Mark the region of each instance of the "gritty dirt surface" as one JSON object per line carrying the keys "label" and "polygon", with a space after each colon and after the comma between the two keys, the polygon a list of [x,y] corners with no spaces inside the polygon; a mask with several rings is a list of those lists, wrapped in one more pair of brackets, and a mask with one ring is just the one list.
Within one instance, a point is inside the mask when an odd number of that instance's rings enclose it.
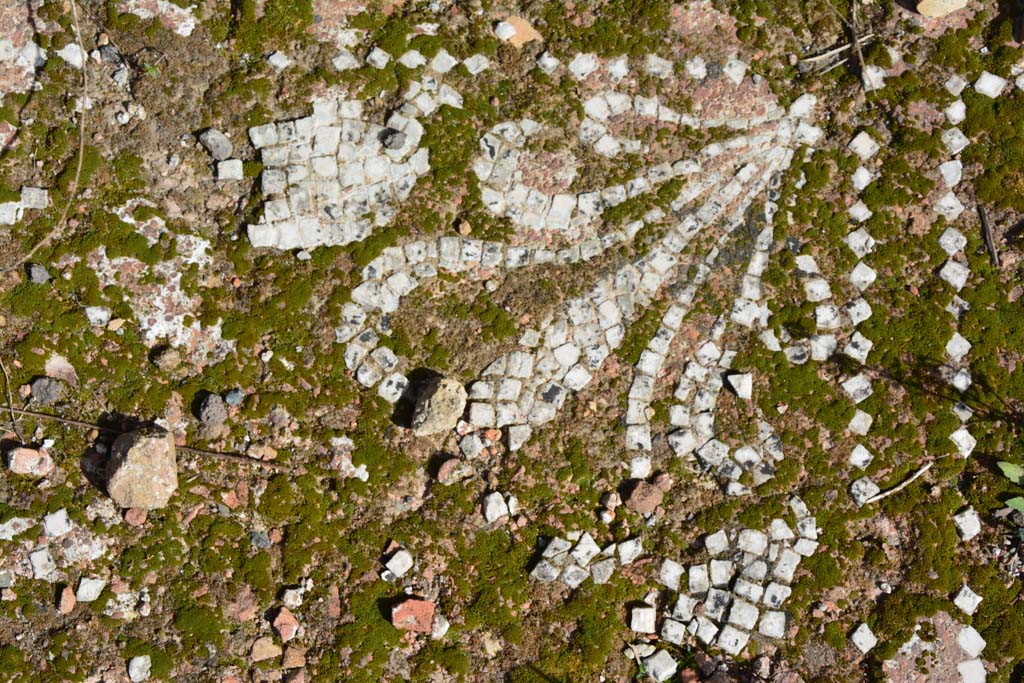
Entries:
{"label": "gritty dirt surface", "polygon": [[[1004,683],[1021,678],[1024,497],[1019,429],[1023,398],[1020,245],[1024,66],[1010,7],[986,12],[979,4],[940,19],[923,19],[906,3],[856,3],[864,63],[842,47],[850,41],[850,2],[583,2],[78,1],[36,0],[0,4],[0,533],[0,681],[287,681],[543,682],[548,681],[962,681],[968,673]],[[156,426],[172,434],[179,483],[164,507],[119,509],[106,491],[111,447],[119,434]],[[745,572],[760,559],[788,596],[747,623],[740,606],[716,618],[691,566],[722,570],[709,537],[720,531]],[[442,433],[417,438],[410,428],[419,392],[440,375],[465,384],[470,402]],[[266,246],[253,238],[277,202],[322,229],[367,224],[358,238]],[[730,458],[752,443],[764,470],[711,462],[711,450],[681,446],[706,423]],[[543,580],[543,551],[567,538],[587,578]],[[217,161],[198,140],[211,127],[231,142],[227,160]],[[859,506],[852,492],[867,477],[882,495]],[[975,87],[985,72],[1007,81],[994,98]],[[849,143],[863,131],[881,148],[861,158]],[[998,260],[985,248],[978,208],[986,209]],[[884,86],[865,92],[863,67],[882,69]],[[714,584],[738,601],[747,574]],[[866,378],[871,395],[854,400],[844,382]],[[967,612],[954,603],[966,585],[981,601]],[[943,135],[956,126],[969,144],[953,153]],[[780,556],[798,547],[798,567],[785,579]],[[672,612],[688,594],[700,597],[690,618]],[[655,631],[640,628],[636,610],[655,609]],[[967,269],[962,288],[949,282],[949,261]],[[852,247],[861,228],[874,240],[862,254]],[[474,250],[490,245],[504,250],[489,264]],[[308,189],[308,197],[275,191],[275,182]],[[571,200],[573,211],[559,218],[553,197]],[[862,298],[871,316],[855,320],[851,308]],[[597,564],[611,558],[614,571],[601,583]],[[370,177],[395,168],[388,190]],[[426,169],[405,177],[419,150]],[[748,544],[770,529],[762,555]],[[941,209],[951,191],[963,212]],[[488,422],[482,404],[507,412]],[[280,141],[259,140],[268,123]],[[578,559],[589,538],[596,556]],[[503,41],[499,21],[517,29]]]}

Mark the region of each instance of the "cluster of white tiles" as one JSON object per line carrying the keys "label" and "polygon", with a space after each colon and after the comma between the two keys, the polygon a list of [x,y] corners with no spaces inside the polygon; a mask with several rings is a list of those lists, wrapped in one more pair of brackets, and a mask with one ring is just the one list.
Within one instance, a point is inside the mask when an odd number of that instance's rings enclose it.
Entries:
{"label": "cluster of white tiles", "polygon": [[[259,152],[264,169],[261,175],[261,188],[265,198],[261,220],[246,227],[252,246],[285,249],[309,249],[324,245],[342,245],[365,239],[375,226],[387,225],[395,215],[397,204],[408,198],[418,178],[429,170],[428,151],[418,147],[424,129],[416,119],[397,113],[390,115],[385,127],[363,120],[362,102],[348,99],[324,99],[314,101],[312,115],[293,120],[256,126],[249,130],[250,139]],[[400,134],[403,143],[393,149],[385,145],[382,138],[391,133]],[[365,217],[373,213],[373,221]]]}
{"label": "cluster of white tiles", "polygon": [[721,530],[705,537],[706,561],[686,567],[672,559],[664,558],[659,573],[659,582],[679,596],[671,607],[664,606],[660,629],[657,628],[659,595],[655,592],[649,595],[645,605],[631,608],[630,627],[635,633],[648,634],[658,632],[664,641],[679,646],[692,638],[707,646],[715,646],[732,656],[737,656],[744,650],[754,632],[767,639],[779,639],[785,636],[788,618],[782,608],[791,593],[790,585],[802,558],[811,556],[818,548],[818,529],[815,519],[801,499],[794,495],[789,504],[795,523],[795,531],[785,519],[779,518],[772,521],[767,530],[741,529],[731,533]]}
{"label": "cluster of white tiles", "polygon": [[[538,246],[510,246],[501,242],[451,236],[413,242],[400,247],[389,247],[363,269],[361,283],[352,290],[352,301],[343,306],[341,324],[335,329],[336,343],[347,344],[345,355],[346,366],[365,387],[379,386],[378,394],[393,404],[400,398],[407,385],[407,380],[399,370],[405,364],[381,340],[391,333],[387,315],[399,309],[401,300],[424,281],[436,278],[439,272],[457,273],[476,278],[489,278],[499,271],[549,264],[572,264],[591,260],[613,246],[629,242],[644,225],[662,221],[666,216],[658,209],[652,209],[640,220],[629,223],[623,230],[610,232],[599,238],[593,238],[575,246],[554,250]],[[531,329],[520,342],[524,346],[536,345],[540,333]],[[505,393],[511,390],[511,384],[505,384]]]}
{"label": "cluster of white tiles", "polygon": [[[518,160],[526,139],[540,128],[529,119],[501,124],[481,138],[482,154],[474,164],[486,205],[496,214],[506,215],[528,228],[567,229],[598,217],[603,209],[613,206],[680,175],[694,176],[671,207],[676,214],[703,194],[714,193],[698,210],[686,217],[644,257],[601,278],[586,295],[572,300],[539,330],[529,330],[521,341],[521,348],[490,363],[471,387],[467,417],[470,428],[505,427],[510,448],[520,448],[535,427],[554,419],[567,394],[584,388],[612,350],[621,343],[627,325],[679,268],[678,255],[702,229],[720,220],[720,214],[739,199],[737,215],[741,215],[776,173],[790,164],[792,142],[809,143],[821,137],[821,130],[805,121],[816,101],[806,95],[791,107],[788,119],[781,107],[759,120],[702,122],[703,127],[727,125],[737,130],[769,123],[765,130],[707,146],[697,158],[649,167],[628,183],[573,195],[545,195],[522,184]],[[400,369],[403,363],[380,339],[390,333],[388,316],[424,278],[433,278],[442,270],[490,278],[497,270],[550,263],[573,263],[593,258],[612,245],[633,239],[642,222],[601,237],[584,234],[578,245],[559,250],[451,237],[390,248],[363,270],[363,282],[355,288],[336,333],[337,342],[346,344],[345,361],[357,380],[391,402],[399,399],[408,383]],[[395,115],[408,122],[432,113],[440,104],[462,105],[438,79],[458,62],[444,52],[429,63],[433,72],[404,93],[405,104]],[[574,59],[569,71],[578,79],[587,76],[589,60],[585,56]],[[386,66],[391,56],[373,50],[366,56],[367,63],[380,69]],[[403,55],[403,65],[414,69],[427,63],[415,55]],[[634,113],[650,113],[651,100],[631,101]],[[746,71],[733,64],[728,78],[738,84]],[[724,158],[729,174],[706,171]],[[601,105],[591,97],[586,106],[601,119]],[[404,146],[419,141],[419,134],[404,137]],[[647,223],[663,218],[655,212],[644,217]],[[610,68],[628,73],[625,61]]]}
{"label": "cluster of white tiles", "polygon": [[[736,352],[718,347],[729,324],[737,322],[746,327],[765,324],[769,311],[756,303],[761,299],[760,280],[772,241],[774,204],[768,202],[765,211],[767,225],[758,236],[744,281],[744,300],[753,305],[754,316],[750,315],[747,307],[734,305],[732,312],[717,319],[686,366],[674,392],[675,403],[669,408],[669,421],[674,430],[666,437],[671,449],[679,458],[695,453],[703,466],[724,479],[726,492],[731,495],[749,493],[750,489],[738,481],[745,471],[751,472],[756,486],[774,477],[774,464],[783,458],[781,443],[769,423],[759,418],[757,444],[746,444],[734,449],[717,439],[715,411],[724,376],[730,369]],[[698,267],[694,278],[679,294],[676,301],[666,312],[661,325],[640,358],[628,398],[626,444],[630,450],[651,450],[651,434],[647,416],[654,386],[670,345],[700,286],[704,284],[720,250],[742,218],[739,214]]]}
{"label": "cluster of white tiles", "polygon": [[[336,69],[343,71],[358,68],[364,64],[379,69],[385,68],[394,61],[408,69],[415,70],[425,67],[428,71],[438,75],[447,74],[461,63],[470,75],[477,75],[490,67],[490,60],[482,54],[475,54],[462,61],[441,48],[432,58],[428,58],[416,49],[409,49],[395,60],[392,54],[378,47],[372,47],[360,61],[349,49],[342,48],[332,62]],[[439,24],[420,24],[415,27],[419,33],[425,35],[436,35]],[[407,37],[412,39],[415,35]]]}
{"label": "cluster of white tiles", "polygon": [[589,577],[598,585],[608,583],[617,568],[630,565],[638,559],[643,551],[641,538],[634,538],[600,547],[589,532],[568,532],[567,538],[555,537],[549,539],[540,551],[540,557],[529,574],[531,578],[547,583],[559,581],[570,589],[576,589]]}
{"label": "cluster of white tiles", "polygon": [[[749,205],[743,205],[737,210],[712,248],[697,265],[692,279],[678,293],[663,315],[659,328],[652,337],[638,360],[628,398],[626,420],[626,447],[631,450],[651,450],[651,435],[648,414],[655,387],[675,336],[685,317],[689,314],[698,290],[703,286],[716,263],[721,249],[725,247],[735,230],[742,222]],[[758,236],[758,246],[771,241],[771,231],[770,226]],[[756,265],[763,262],[757,255],[757,246],[749,268],[756,270]],[[754,306],[755,315],[760,316],[760,308]],[[770,221],[771,211],[766,209],[766,218]],[[759,293],[760,282],[759,271],[756,282]],[[738,309],[734,308],[733,315],[735,320]],[[673,421],[673,426],[684,426]],[[745,284],[745,293],[750,291]]]}
{"label": "cluster of white tiles", "polygon": [[[697,234],[717,221],[724,210],[738,200],[747,205],[762,190],[767,181],[790,157],[781,146],[762,155],[763,167],[751,162],[744,166],[693,213],[687,216],[654,245],[648,254],[621,268],[600,278],[586,295],[569,300],[554,317],[543,325],[544,332],[529,341],[533,344],[497,359],[484,369],[481,380],[470,388],[469,422],[476,427],[509,427],[509,448],[518,449],[529,437],[533,428],[555,419],[568,392],[577,392],[586,386],[609,354],[621,344],[628,324],[637,317],[637,309],[648,304],[661,287],[678,270],[678,256]],[[508,379],[512,389],[517,389],[518,400],[499,400],[500,388]],[[747,193],[742,192],[747,185],[753,188]]]}
{"label": "cluster of white tiles", "polygon": [[613,90],[605,90],[586,99],[583,103],[585,116],[581,123],[579,137],[581,144],[591,147],[599,154],[612,158],[623,152],[634,153],[641,151],[642,147],[638,140],[617,137],[608,128],[608,123],[616,123],[628,117],[632,117],[664,124],[673,124],[706,129],[726,127],[740,132],[782,118],[787,113],[782,107],[776,106],[763,116],[748,118],[718,119],[700,119],[691,115],[678,112],[659,102],[657,95],[647,97],[639,95],[633,96]]}
{"label": "cluster of white tiles", "polygon": [[765,326],[770,315],[768,308],[762,302],[761,277],[768,262],[773,233],[773,218],[777,208],[773,202],[766,202],[765,215],[766,226],[758,236],[743,280],[742,297],[737,299],[728,318],[722,315],[709,331],[707,341],[699,347],[693,360],[687,365],[674,393],[677,403],[670,407],[670,423],[677,429],[668,435],[669,444],[676,456],[686,456],[694,452],[703,466],[725,480],[725,492],[730,495],[742,495],[750,492],[750,488],[738,481],[744,472],[750,472],[754,485],[760,485],[774,477],[776,463],[784,457],[781,441],[758,409],[758,435],[756,443],[732,448],[717,438],[715,411],[718,396],[723,384],[723,377],[727,377],[740,399],[751,399],[752,381],[751,375],[725,374],[731,367],[735,352],[730,350],[721,351],[717,344],[731,322],[748,328]]}
{"label": "cluster of white tiles", "polygon": [[[579,193],[546,193],[520,182],[519,164],[529,138],[542,129],[534,120],[501,123],[481,138],[481,155],[474,160],[474,171],[481,183],[482,200],[490,211],[528,229],[586,234],[584,227],[594,222],[604,208],[651,190],[667,180],[699,171],[689,159],[654,165],[626,183]],[[644,151],[639,141],[616,139],[606,126],[628,115],[659,123],[683,124],[699,128],[729,127],[739,133],[727,141],[710,145],[704,151],[709,156],[763,146],[772,133],[742,135],[741,131],[777,122],[786,116],[786,110],[776,105],[761,117],[736,119],[700,119],[676,113],[658,102],[658,97],[631,96],[614,90],[606,90],[588,97],[583,103],[585,115],[578,133],[579,142],[607,156],[614,156],[624,149],[630,152]],[[582,52],[569,63],[569,72],[574,79],[581,80],[596,72],[606,74],[610,81],[618,82],[632,74],[627,57],[603,60],[592,54]],[[672,75],[671,63],[652,55],[645,66],[647,72],[666,79]],[[732,59],[725,72],[729,82],[739,86],[746,72],[746,64]],[[537,64],[549,74],[559,67],[560,62],[546,53]],[[701,80],[707,76],[706,68],[693,72],[694,79]],[[797,139],[809,131],[807,123],[796,130]]]}
{"label": "cluster of white tiles", "polygon": [[[341,98],[314,101],[313,116],[253,127],[248,132],[265,168],[260,181],[265,201],[260,221],[246,227],[253,246],[283,249],[310,249],[320,246],[343,245],[365,239],[375,227],[388,224],[394,217],[397,205],[408,198],[418,178],[429,170],[428,150],[418,148],[424,131],[420,119],[428,117],[444,105],[462,109],[464,97],[443,79],[460,61],[442,48],[430,61],[415,49],[404,53],[397,61],[410,69],[426,68],[420,79],[412,81],[402,96],[404,103],[388,117],[384,126],[364,120],[361,101]],[[379,48],[372,48],[362,62],[343,48],[333,63],[340,70],[356,68],[365,63],[376,68],[384,68],[393,57]],[[475,55],[461,62],[474,76],[489,67],[489,60],[482,55]],[[400,133],[401,144],[384,145],[385,137]]]}
{"label": "cluster of white tiles", "polygon": [[[902,645],[897,653],[906,662],[907,658],[919,656],[923,652],[931,653],[931,657],[949,657],[949,661],[940,661],[939,664],[945,668],[955,663],[961,683],[985,683],[988,673],[985,661],[980,657],[988,643],[974,627],[951,619],[948,625],[956,630],[956,645],[958,652],[939,652],[940,643],[931,638],[923,639],[919,634],[925,624],[917,624],[910,639]],[[968,616],[972,616],[983,599],[975,593],[965,584],[954,599],[954,604]],[[879,642],[867,625],[862,623],[852,635],[851,640],[865,654]],[[900,665],[892,658],[882,663],[882,671],[888,675]]]}
{"label": "cluster of white tiles", "polygon": [[520,160],[528,138],[537,134],[541,129],[540,125],[529,119],[502,122],[480,138],[481,153],[473,161],[473,170],[480,182],[482,202],[495,215],[509,218],[514,224],[532,230],[546,230],[573,235],[590,234],[584,229],[598,219],[605,208],[616,206],[629,199],[653,190],[663,183],[676,177],[693,175],[702,170],[699,161],[690,159],[661,163],[646,169],[626,183],[579,193],[546,193],[521,182]]}

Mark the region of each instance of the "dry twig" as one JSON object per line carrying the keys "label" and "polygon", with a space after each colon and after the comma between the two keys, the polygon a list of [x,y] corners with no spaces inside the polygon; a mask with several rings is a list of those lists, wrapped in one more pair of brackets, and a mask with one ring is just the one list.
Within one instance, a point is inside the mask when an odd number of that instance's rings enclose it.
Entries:
{"label": "dry twig", "polygon": [[[803,63],[815,63],[819,61],[825,60],[830,58],[853,47],[852,43],[848,43],[841,46],[834,48],[823,53],[802,59]],[[875,33],[869,33],[859,38],[859,43],[864,44],[875,38]]]}
{"label": "dry twig", "polygon": [[20,442],[24,443],[24,438],[20,430],[15,413],[10,385],[10,378],[7,370],[2,358],[0,358],[0,366],[5,382],[5,388],[7,401],[7,405],[10,415],[12,427]]}
{"label": "dry twig", "polygon": [[979,204],[978,209],[984,239],[991,263],[998,268],[1001,266],[998,252],[996,248],[993,236],[986,211],[984,207]]}
{"label": "dry twig", "polygon": [[[213,451],[186,446],[176,446],[176,451],[197,455],[207,456],[219,459],[245,463],[266,468],[271,470],[288,472],[293,469],[283,464],[261,460],[236,453]],[[21,409],[9,406],[12,415],[18,414],[34,418],[53,421],[61,424],[95,430],[102,432],[117,434],[125,433],[122,430],[89,422],[26,409]]]}
{"label": "dry twig", "polygon": [[904,489],[927,472],[934,465],[934,461],[930,461],[902,483],[893,488],[875,495],[864,502],[865,505],[879,501]]}

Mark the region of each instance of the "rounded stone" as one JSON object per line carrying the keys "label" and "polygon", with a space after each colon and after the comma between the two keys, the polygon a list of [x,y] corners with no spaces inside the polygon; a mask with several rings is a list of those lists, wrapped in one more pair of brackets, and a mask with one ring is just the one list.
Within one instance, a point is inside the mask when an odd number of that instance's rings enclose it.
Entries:
{"label": "rounded stone", "polygon": [[625,502],[626,507],[635,512],[646,515],[654,512],[663,499],[664,494],[663,490],[648,482],[644,481],[638,481],[634,486]]}
{"label": "rounded stone", "polygon": [[175,449],[171,434],[159,427],[148,427],[123,434],[114,441],[106,468],[108,493],[113,501],[121,508],[139,508],[145,510],[157,509],[165,506],[178,487]]}
{"label": "rounded stone", "polygon": [[415,436],[425,436],[444,432],[453,429],[465,410],[467,394],[462,384],[456,380],[448,378],[437,378],[421,394],[418,399],[412,421],[412,428]]}

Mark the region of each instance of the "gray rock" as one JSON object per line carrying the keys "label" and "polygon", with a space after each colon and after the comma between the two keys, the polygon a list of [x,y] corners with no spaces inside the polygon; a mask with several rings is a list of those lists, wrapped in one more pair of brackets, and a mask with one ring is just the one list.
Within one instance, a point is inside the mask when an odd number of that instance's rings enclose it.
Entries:
{"label": "gray rock", "polygon": [[131,683],[140,683],[149,679],[151,674],[151,657],[148,655],[140,655],[130,659],[128,663],[128,672]]}
{"label": "gray rock", "polygon": [[258,549],[269,549],[273,544],[271,541],[267,532],[262,530],[254,530],[249,533],[251,544]]}
{"label": "gray rock", "polygon": [[33,263],[27,265],[28,276],[31,283],[38,284],[44,284],[49,281],[51,277],[47,270],[43,266]]}
{"label": "gray rock", "polygon": [[47,377],[38,377],[31,382],[31,397],[34,402],[45,405],[56,403],[62,398],[64,389],[64,384],[59,380]]}
{"label": "gray rock", "polygon": [[211,156],[216,160],[221,161],[230,158],[233,152],[233,145],[226,135],[218,130],[213,128],[209,128],[200,133],[198,137],[199,141]]}
{"label": "gray rock", "polygon": [[218,394],[209,394],[203,401],[199,413],[199,418],[202,424],[205,429],[216,429],[223,425],[228,416],[224,401]]}
{"label": "gray rock", "polygon": [[401,149],[404,145],[406,141],[406,137],[405,133],[394,129],[388,128],[381,135],[381,140],[382,144],[386,149],[395,150]]}
{"label": "gray rock", "polygon": [[178,483],[175,450],[172,435],[160,427],[148,427],[123,434],[114,441],[106,468],[108,493],[115,504],[122,508],[158,509],[164,507],[177,488]]}
{"label": "gray rock", "polygon": [[244,392],[240,389],[236,388],[229,391],[224,395],[224,400],[227,405],[232,407],[239,406],[244,399]]}
{"label": "gray rock", "polygon": [[414,436],[425,436],[444,432],[454,428],[465,410],[467,395],[464,386],[456,380],[448,378],[438,378],[427,387],[418,398],[412,422]]}
{"label": "gray rock", "polygon": [[108,44],[100,47],[98,51],[102,61],[109,64],[119,65],[123,63],[123,59],[115,46]]}

